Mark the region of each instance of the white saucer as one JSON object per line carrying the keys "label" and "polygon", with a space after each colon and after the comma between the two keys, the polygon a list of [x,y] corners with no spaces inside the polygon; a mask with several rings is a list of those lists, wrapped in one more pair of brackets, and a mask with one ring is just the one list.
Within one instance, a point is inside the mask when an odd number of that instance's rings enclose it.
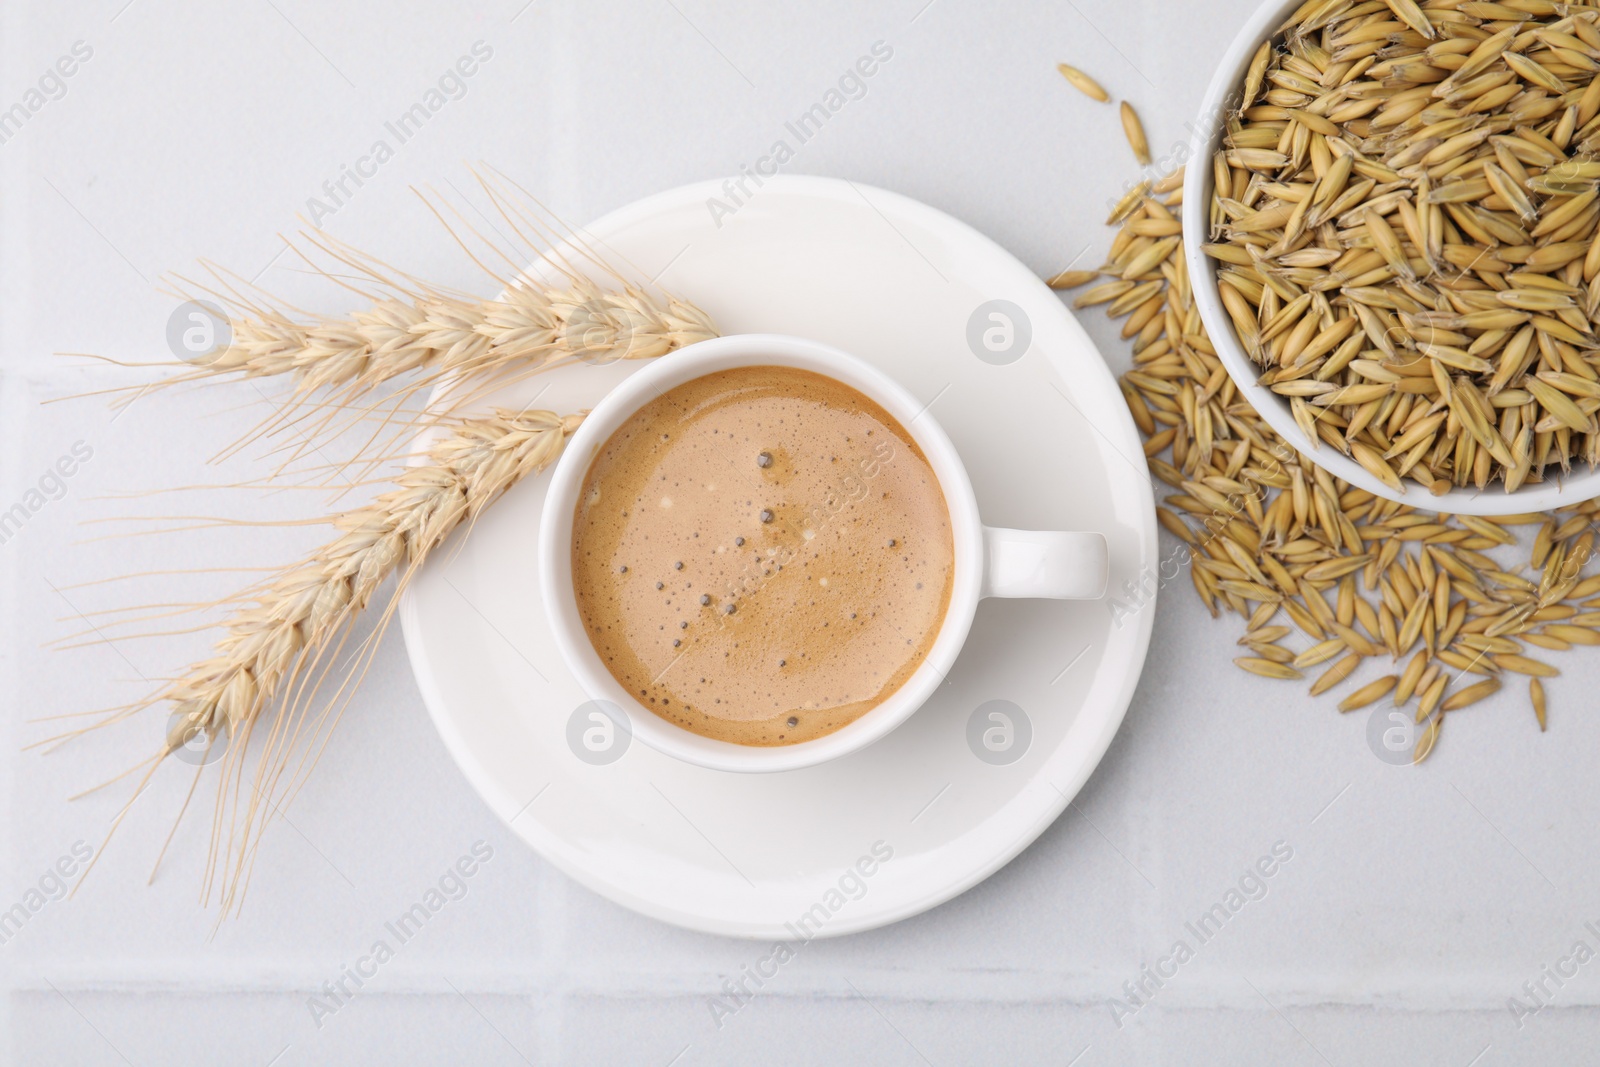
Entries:
{"label": "white saucer", "polygon": [[[867,750],[819,767],[777,774],[744,775],[700,769],[632,743],[611,763],[585,762],[569,746],[569,722],[586,699],[556,653],[541,607],[533,547],[548,478],[517,486],[462,542],[449,544],[412,584],[401,610],[407,648],[426,704],[451,753],[488,804],[536,851],[578,881],[619,904],[670,923],[713,933],[764,939],[838,935],[885,925],[942,903],[984,879],[1026,847],[1058,816],[1101,759],[1130,701],[1148,645],[1154,604],[1114,616],[1107,602],[985,601],[962,655],[941,690],[904,725]],[[654,196],[605,217],[587,230],[613,264],[698,303],[725,333],[772,332],[820,339],[872,362],[927,402],[964,457],[986,522],[1017,528],[1099,530],[1110,540],[1113,595],[1158,566],[1153,501],[1139,440],[1111,373],[1061,301],[1014,257],[961,222],[898,194],[832,179],[779,176],[718,225],[706,202],[725,196],[719,183],[696,184]],[[562,370],[494,398],[498,406],[536,405],[563,412],[586,409],[636,364]],[[982,333],[1004,348],[1003,323],[973,313],[995,299],[1009,302],[1013,348],[997,354],[983,346]],[[1025,317],[1032,344],[1020,350]]]}

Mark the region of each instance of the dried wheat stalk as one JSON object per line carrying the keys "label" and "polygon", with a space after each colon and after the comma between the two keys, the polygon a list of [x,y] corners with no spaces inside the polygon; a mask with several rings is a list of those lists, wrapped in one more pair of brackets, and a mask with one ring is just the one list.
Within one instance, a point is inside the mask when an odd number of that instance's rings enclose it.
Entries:
{"label": "dried wheat stalk", "polygon": [[[360,296],[368,308],[341,319],[286,314],[281,301],[254,300],[255,287],[212,267],[207,285],[179,279],[178,294],[196,290],[224,302],[233,315],[231,344],[196,370],[197,375],[292,376],[297,394],[342,387],[359,394],[403,376],[421,373],[426,384],[498,372],[510,366],[525,372],[563,358],[599,363],[650,358],[717,335],[708,317],[693,305],[666,294],[657,295],[619,275],[577,231],[561,223],[526,190],[492,168],[472,168],[472,174],[498,220],[494,236],[487,236],[450,200],[418,190],[416,194],[464,252],[500,289],[500,296],[488,300],[425,282],[321,231],[307,229],[288,245],[310,269]],[[570,260],[587,261],[617,284],[603,289]],[[555,284],[530,275],[524,264],[541,261],[563,279]]]}
{"label": "dried wheat stalk", "polygon": [[[104,725],[158,704],[171,704],[177,714],[145,781],[167,756],[201,732],[214,743],[225,734],[231,743],[222,760],[207,879],[207,899],[214,879],[224,914],[240,905],[256,841],[270,818],[302,782],[394,613],[401,594],[427,558],[455,530],[476,520],[506,489],[553,464],[583,416],[534,411],[467,419],[449,427],[429,448],[425,462],[401,470],[393,488],[368,503],[326,520],[339,534],[328,544],[237,598],[245,604],[225,624],[213,656],[190,667],[181,678],[147,700],[95,725]],[[325,696],[320,690],[355,625],[390,576],[399,576],[379,615],[376,630],[363,641],[336,692]],[[243,791],[247,748],[260,730],[265,732],[248,789]]]}
{"label": "dried wheat stalk", "polygon": [[598,362],[651,358],[717,335],[708,318],[694,306],[670,297],[659,298],[633,285],[609,292],[582,278],[567,287],[548,287],[520,278],[495,300],[472,300],[431,293],[408,300],[382,300],[345,318],[304,322],[273,308],[257,308],[234,321],[232,343],[203,364],[203,371],[253,378],[290,374],[299,393],[350,385],[363,392],[405,375],[428,371],[434,378],[484,374],[508,367],[532,368],[560,357]]}
{"label": "dried wheat stalk", "polygon": [[[515,483],[553,464],[583,417],[542,411],[463,416],[521,377],[567,363],[648,359],[718,335],[708,316],[691,304],[630,283],[587,246],[581,232],[555,224],[521,188],[493,171],[474,174],[500,219],[495,233],[515,235],[512,248],[487,238],[447,202],[424,201],[465,252],[498,285],[499,297],[485,299],[423,282],[321,232],[309,231],[290,244],[315,274],[360,296],[367,308],[340,319],[298,313],[238,276],[211,266],[204,284],[178,278],[173,296],[212,299],[225,306],[232,333],[228,346],[164,384],[210,378],[288,376],[289,399],[234,447],[290,427],[313,449],[301,411],[322,417],[314,432],[344,417],[343,431],[375,420],[378,427],[335,472],[357,463],[380,466],[395,449],[374,445],[386,427],[396,440],[426,430],[427,454],[382,482],[387,489],[368,503],[326,518],[337,536],[301,561],[223,602],[231,611],[212,655],[146,699],[109,712],[85,729],[95,729],[160,704],[174,709],[166,740],[153,757],[119,778],[148,767],[134,798],[169,755],[202,734],[213,745],[226,735],[205,883],[206,900],[216,893],[224,916],[240,907],[262,829],[302,784],[365,671],[409,581],[452,532],[469,525]],[[379,602],[375,627],[340,663],[355,626]],[[522,270],[528,262],[540,262],[563,280],[548,285]],[[616,283],[608,290],[568,259],[582,260]],[[407,397],[432,391],[421,410],[406,406]],[[39,743],[48,745],[85,732],[81,728]],[[243,765],[253,746],[254,772]]]}
{"label": "dried wheat stalk", "polygon": [[[313,272],[359,295],[367,306],[344,317],[311,316],[285,309],[284,302],[211,265],[204,283],[176,278],[172,293],[185,299],[207,298],[217,301],[229,319],[230,344],[161,385],[232,376],[247,379],[288,376],[294,386],[262,423],[240,437],[222,456],[294,426],[301,443],[288,449],[290,462],[313,446],[313,438],[334,436],[365,421],[397,431],[385,446],[416,427],[420,419],[446,417],[467,410],[495,390],[533,374],[580,361],[596,364],[650,358],[718,335],[709,318],[695,306],[668,294],[657,294],[615,275],[616,289],[603,288],[559,259],[552,262],[565,276],[561,284],[546,284],[523,273],[494,272],[452,228],[450,232],[502,290],[496,298],[487,299],[446,289],[407,275],[325,234],[308,232],[291,245]],[[427,414],[401,413],[409,400],[433,394]],[[143,389],[121,390],[134,399]]]}
{"label": "dried wheat stalk", "polygon": [[[491,280],[500,295],[489,299],[422,280],[311,227],[284,242],[308,270],[360,298],[360,309],[341,317],[304,313],[234,273],[205,262],[201,278],[174,277],[165,290],[179,300],[208,302],[227,319],[226,345],[156,384],[161,387],[204,380],[289,378],[292,388],[263,422],[242,436],[222,457],[293,425],[302,444],[289,449],[291,460],[313,446],[313,438],[334,436],[372,418],[403,436],[423,420],[456,415],[511,382],[567,363],[647,359],[718,335],[702,310],[669,294],[636,284],[615,270],[581,233],[559,221],[526,190],[491,168],[473,168],[472,174],[490,205],[494,233],[486,236],[453,201],[418,189],[417,195],[467,257]],[[131,403],[152,387],[140,384],[109,390]],[[410,401],[432,394],[426,414],[404,410]],[[542,265],[540,277],[525,269],[528,262]],[[350,463],[362,460],[374,437]]]}

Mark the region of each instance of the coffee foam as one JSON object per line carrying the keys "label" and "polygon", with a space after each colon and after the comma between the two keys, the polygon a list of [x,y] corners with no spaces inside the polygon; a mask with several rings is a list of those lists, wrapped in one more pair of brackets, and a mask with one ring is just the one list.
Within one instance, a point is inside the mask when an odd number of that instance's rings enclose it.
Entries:
{"label": "coffee foam", "polygon": [[954,565],[952,522],[936,476],[918,445],[890,414],[860,391],[813,372],[781,367],[747,367],[707,375],[674,388],[637,411],[599,450],[584,479],[575,513],[572,564],[578,607],[590,640],[611,674],[645,709],[701,735],[748,745],[787,745],[823,736],[853,721],[898,690],[927,656],[949,607]]}

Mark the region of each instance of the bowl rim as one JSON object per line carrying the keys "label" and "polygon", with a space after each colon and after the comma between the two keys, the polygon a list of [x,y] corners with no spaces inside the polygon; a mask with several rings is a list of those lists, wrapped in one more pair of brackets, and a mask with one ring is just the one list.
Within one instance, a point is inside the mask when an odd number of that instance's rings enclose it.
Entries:
{"label": "bowl rim", "polygon": [[1492,483],[1484,488],[1454,487],[1439,496],[1407,478],[1397,492],[1325,441],[1313,441],[1295,422],[1288,404],[1258,381],[1259,367],[1242,348],[1221,298],[1213,260],[1202,248],[1209,238],[1209,205],[1214,185],[1211,162],[1229,116],[1237,109],[1237,99],[1249,64],[1261,42],[1270,37],[1303,4],[1303,0],[1267,0],[1248,19],[1225,52],[1202,99],[1201,109],[1191,129],[1195,138],[1184,181],[1182,212],[1183,252],[1194,299],[1209,338],[1235,386],[1272,430],[1312,463],[1352,485],[1398,503],[1435,513],[1498,516],[1553,510],[1600,496],[1600,467],[1557,474],[1549,479],[1507,492]]}

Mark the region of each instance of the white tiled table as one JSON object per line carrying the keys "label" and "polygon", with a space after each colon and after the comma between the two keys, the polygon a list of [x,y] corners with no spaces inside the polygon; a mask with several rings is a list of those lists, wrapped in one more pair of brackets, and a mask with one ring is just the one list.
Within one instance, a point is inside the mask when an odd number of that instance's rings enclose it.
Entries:
{"label": "white tiled table", "polygon": [[[812,946],[719,1030],[707,1004],[756,946],[671,929],[617,908],[559,876],[501,828],[451,764],[422,707],[398,640],[387,642],[312,782],[265,844],[244,916],[219,928],[195,904],[205,811],[185,824],[154,887],[143,882],[187,779],[162,774],[76,898],[50,901],[0,948],[0,1064],[716,1063],[1568,1063],[1589,1061],[1600,1027],[1600,961],[1551,990],[1554,1004],[1518,1029],[1506,1002],[1600,925],[1594,657],[1562,655],[1547,736],[1534,731],[1520,693],[1457,717],[1434,759],[1419,772],[1385,766],[1367,750],[1364,718],[1233,670],[1235,624],[1214,624],[1181,585],[1159,605],[1149,666],[1123,730],[1076,806],[1013,864],[958,900],[892,928]],[[0,107],[11,107],[79,40],[93,52],[0,151],[0,510],[20,500],[74,444],[92,453],[1,547],[0,908],[21,900],[79,840],[95,847],[126,792],[64,799],[141,758],[158,738],[156,715],[46,755],[19,750],[46,730],[28,719],[122,703],[205,647],[200,634],[50,653],[40,645],[85,627],[78,611],[226,593],[236,579],[218,574],[69,589],[80,582],[148,569],[288,560],[316,531],[248,528],[107,541],[89,520],[144,509],[275,518],[313,511],[303,499],[224,490],[153,502],[94,499],[108,493],[254,475],[262,462],[204,463],[266,405],[250,387],[147,395],[120,417],[97,401],[39,402],[133,378],[52,354],[87,350],[134,360],[161,359],[172,300],[154,291],[157,276],[206,256],[250,275],[274,261],[276,237],[478,40],[493,51],[452,99],[323,222],[330,232],[427,276],[467,283],[470,273],[406,188],[466,181],[462,160],[491,160],[574,221],[690,180],[737,174],[878,40],[894,58],[790,165],[791,172],[846,176],[916,196],[985,230],[1043,273],[1104,253],[1104,209],[1133,171],[1114,113],[1070,92],[1052,67],[1074,60],[1140,106],[1158,155],[1180,143],[1211,62],[1252,5],[1246,0],[978,4],[960,0],[766,10],[694,0],[397,4],[251,0],[223,6],[140,0],[63,5],[17,1],[0,8]],[[390,919],[481,838],[495,854],[455,901],[335,1014],[315,1019],[307,999],[360,957]],[[1294,857],[1120,1029],[1109,1002],[1168,950],[1277,841]],[[286,256],[260,277],[273,290],[301,288]],[[1112,327],[1087,317],[1113,365],[1128,358]]]}

